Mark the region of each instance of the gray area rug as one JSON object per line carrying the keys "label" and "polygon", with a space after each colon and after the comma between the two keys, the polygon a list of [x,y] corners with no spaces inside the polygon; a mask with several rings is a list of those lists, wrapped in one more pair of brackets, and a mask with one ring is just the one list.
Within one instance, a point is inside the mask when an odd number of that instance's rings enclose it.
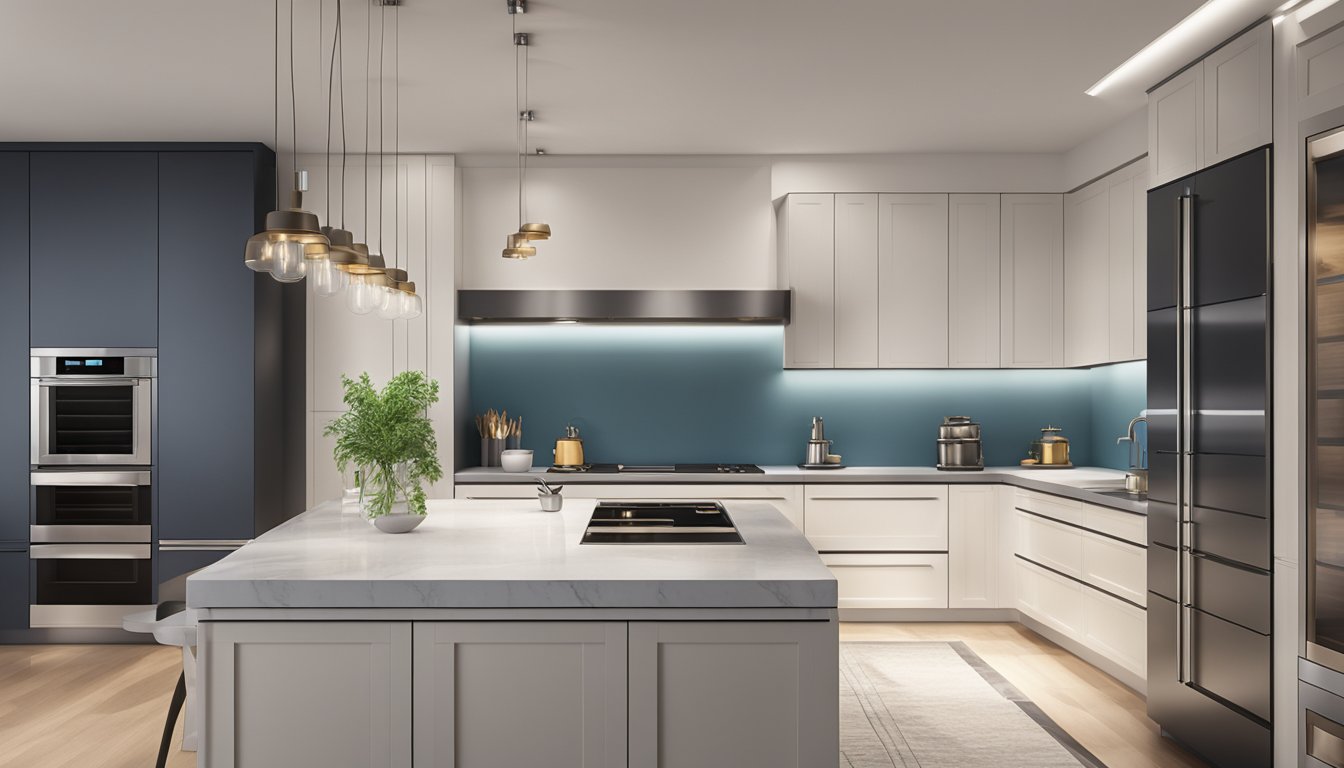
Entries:
{"label": "gray area rug", "polygon": [[842,768],[998,768],[1014,766],[1037,768],[1106,768],[1100,762],[962,642],[849,642],[840,644],[840,764]]}

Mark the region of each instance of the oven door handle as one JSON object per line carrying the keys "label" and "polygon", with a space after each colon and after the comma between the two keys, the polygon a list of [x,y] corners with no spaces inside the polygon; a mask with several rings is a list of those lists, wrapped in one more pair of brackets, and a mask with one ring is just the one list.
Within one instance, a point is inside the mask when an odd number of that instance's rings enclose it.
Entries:
{"label": "oven door handle", "polygon": [[77,378],[53,378],[47,377],[36,379],[35,383],[40,387],[67,386],[73,387],[108,386],[139,386],[152,380],[144,378],[116,377],[94,378],[81,376]]}
{"label": "oven door handle", "polygon": [[31,471],[30,476],[30,487],[94,486],[99,487],[146,487],[151,485],[151,473],[146,471],[112,472],[90,471]]}
{"label": "oven door handle", "polygon": [[150,544],[63,544],[34,544],[30,546],[30,559],[35,560],[75,559],[79,560],[98,559],[137,560],[150,560]]}

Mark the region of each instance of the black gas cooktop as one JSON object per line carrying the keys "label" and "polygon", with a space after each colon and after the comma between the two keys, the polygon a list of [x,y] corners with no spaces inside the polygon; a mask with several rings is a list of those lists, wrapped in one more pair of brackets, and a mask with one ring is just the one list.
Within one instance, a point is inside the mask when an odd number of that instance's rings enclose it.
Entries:
{"label": "black gas cooktop", "polygon": [[763,474],[764,470],[753,464],[677,464],[655,465],[611,464],[594,463],[577,467],[568,467],[552,466],[549,471],[558,472],[592,474],[651,473],[677,474],[684,473],[719,474]]}

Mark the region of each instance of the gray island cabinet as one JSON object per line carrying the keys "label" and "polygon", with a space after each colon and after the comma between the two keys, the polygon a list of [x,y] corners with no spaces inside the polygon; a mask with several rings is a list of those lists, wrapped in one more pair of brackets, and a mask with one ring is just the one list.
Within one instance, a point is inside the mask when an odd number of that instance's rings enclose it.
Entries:
{"label": "gray island cabinet", "polygon": [[335,504],[324,505],[274,529],[188,580],[188,604],[199,613],[203,741],[199,764],[219,768],[244,765],[403,767],[545,766],[549,768],[837,766],[838,756],[838,638],[836,582],[805,538],[769,503],[726,502],[744,545],[581,545],[594,500],[570,499],[561,513],[544,513],[530,500],[432,500],[430,518],[410,535],[385,535]]}

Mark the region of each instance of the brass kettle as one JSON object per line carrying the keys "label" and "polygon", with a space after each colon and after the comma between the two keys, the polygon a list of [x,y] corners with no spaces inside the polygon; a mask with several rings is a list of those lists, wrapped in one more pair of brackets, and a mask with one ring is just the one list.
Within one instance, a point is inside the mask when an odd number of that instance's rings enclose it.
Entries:
{"label": "brass kettle", "polygon": [[556,441],[554,452],[554,465],[558,467],[582,467],[584,463],[584,457],[583,442],[576,427],[572,424],[565,427],[565,434]]}

